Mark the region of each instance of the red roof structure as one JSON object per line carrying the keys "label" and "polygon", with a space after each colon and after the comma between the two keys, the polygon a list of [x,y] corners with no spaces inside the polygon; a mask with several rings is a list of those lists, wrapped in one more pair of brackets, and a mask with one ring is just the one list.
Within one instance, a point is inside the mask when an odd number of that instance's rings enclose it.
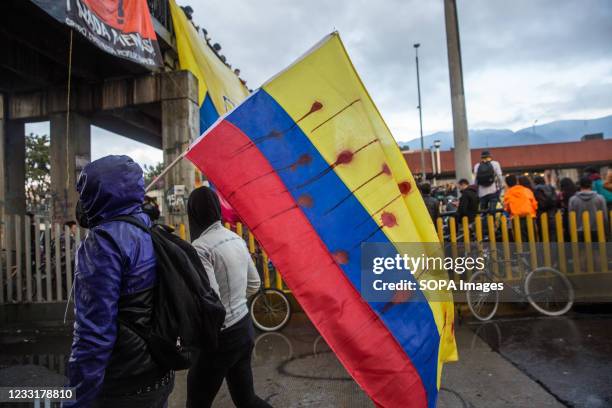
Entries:
{"label": "red roof structure", "polygon": [[[489,150],[493,159],[500,163],[504,172],[513,171],[540,171],[546,169],[577,168],[590,165],[595,166],[600,166],[612,164],[612,139],[601,139],[572,142],[526,145],[503,147],[481,148],[471,149],[471,165],[480,160],[480,155],[483,150]],[[440,151],[441,171],[441,176],[453,176],[455,167],[453,150]],[[421,160],[420,151],[404,151],[404,156],[413,174],[421,173]],[[425,158],[425,167],[426,173],[432,173],[431,151],[426,149]]]}

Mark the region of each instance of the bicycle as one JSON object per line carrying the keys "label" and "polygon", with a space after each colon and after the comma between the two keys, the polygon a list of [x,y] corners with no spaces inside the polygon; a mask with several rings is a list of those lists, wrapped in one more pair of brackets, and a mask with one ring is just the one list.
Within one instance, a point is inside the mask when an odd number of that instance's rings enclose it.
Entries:
{"label": "bicycle", "polygon": [[[270,287],[266,287],[262,284],[256,294],[250,299],[249,308],[249,312],[255,327],[264,332],[268,332],[279,331],[287,325],[290,319],[292,311],[290,302],[283,290]],[[269,282],[270,268],[275,268],[270,264],[264,264],[265,260],[261,254],[253,254],[256,259],[256,264],[262,264],[258,270],[263,270],[263,274],[268,277],[261,280],[263,282]]]}
{"label": "bicycle", "polygon": [[[517,258],[524,268],[518,268],[521,272],[519,285],[508,285],[519,298],[526,299],[532,307],[542,314],[548,316],[560,316],[568,312],[573,305],[575,296],[572,284],[559,270],[551,267],[539,267],[531,270],[527,257],[530,253],[522,252],[516,252]],[[479,320],[488,321],[496,314],[499,304],[499,291],[495,290],[485,291],[485,287],[490,287],[492,283],[500,282],[502,278],[494,273],[491,267],[494,261],[498,264],[508,262],[514,265],[515,259],[491,260],[488,252],[482,251],[483,256],[486,260],[486,265],[484,269],[473,274],[469,280],[469,288],[466,292],[468,306],[473,315]],[[470,289],[474,287],[482,287],[483,290]],[[523,270],[529,270],[526,274]]]}

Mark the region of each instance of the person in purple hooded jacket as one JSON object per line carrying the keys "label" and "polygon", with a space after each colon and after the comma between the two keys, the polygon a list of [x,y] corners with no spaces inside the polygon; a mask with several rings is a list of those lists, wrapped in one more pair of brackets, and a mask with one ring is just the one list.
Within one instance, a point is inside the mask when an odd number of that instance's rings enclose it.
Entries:
{"label": "person in purple hooded jacket", "polygon": [[145,194],[143,173],[139,165],[127,156],[106,156],[85,166],[77,181],[77,189],[80,195],[80,218],[91,228],[77,251],[74,289],[75,317],[72,350],[68,365],[70,386],[76,388],[76,402],[64,406],[87,407],[163,407],[174,386],[174,373],[160,368],[148,352],[145,340],[133,331],[146,331],[150,327],[153,310],[153,291],[156,284],[156,260],[150,235],[136,227],[123,221],[109,221],[113,217],[130,214],[150,226],[151,221],[141,208]]}

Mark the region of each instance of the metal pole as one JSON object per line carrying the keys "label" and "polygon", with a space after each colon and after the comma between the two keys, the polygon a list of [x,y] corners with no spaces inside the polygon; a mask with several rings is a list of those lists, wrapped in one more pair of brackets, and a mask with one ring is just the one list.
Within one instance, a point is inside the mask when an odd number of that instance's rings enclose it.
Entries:
{"label": "metal pole", "polygon": [[471,158],[469,144],[469,140],[464,91],[459,31],[458,25],[456,0],[444,0],[445,17],[447,41],[447,46],[449,70],[453,124],[454,144],[455,174],[457,179],[465,178],[472,179]]}
{"label": "metal pole", "polygon": [[421,182],[424,182],[426,179],[425,164],[424,139],[423,135],[422,116],[422,106],[421,102],[420,81],[419,65],[418,52],[419,43],[414,44],[415,52],[416,69],[417,79],[418,103],[417,107],[419,111],[420,134],[421,148]]}
{"label": "metal pole", "polygon": [[436,186],[436,176],[437,172],[436,168],[435,151],[433,147],[434,146],[430,146],[431,159],[432,163],[432,182],[433,186]]}
{"label": "metal pole", "polygon": [[158,176],[154,178],[150,184],[145,188],[145,192],[147,192],[151,190],[173,167],[181,161],[188,151],[189,150],[186,150],[183,152],[172,161]]}
{"label": "metal pole", "polygon": [[436,173],[438,177],[440,177],[441,171],[441,164],[440,149],[440,145],[437,145],[436,148]]}

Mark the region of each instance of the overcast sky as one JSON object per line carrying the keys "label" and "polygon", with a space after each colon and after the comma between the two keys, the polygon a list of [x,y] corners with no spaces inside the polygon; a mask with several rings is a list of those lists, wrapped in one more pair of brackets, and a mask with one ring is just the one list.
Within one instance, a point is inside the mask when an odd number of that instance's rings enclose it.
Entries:
{"label": "overcast sky", "polygon": [[[321,0],[299,1],[265,0],[178,0],[179,5],[191,5],[194,10],[194,21],[207,29],[214,42],[219,42],[229,62],[240,69],[249,86],[254,89],[291,62],[330,31],[338,30],[357,69],[397,140],[410,140],[418,136],[417,90],[413,43],[419,42],[424,134],[452,129],[443,0]],[[505,128],[515,130],[532,125],[536,119],[541,124],[554,120],[593,118],[612,114],[612,0],[458,0],[459,19],[468,123],[470,129]],[[159,152],[134,143],[111,143],[112,135],[95,130],[92,150],[95,157],[109,153],[110,149],[132,152],[140,162],[153,162],[162,158]]]}

